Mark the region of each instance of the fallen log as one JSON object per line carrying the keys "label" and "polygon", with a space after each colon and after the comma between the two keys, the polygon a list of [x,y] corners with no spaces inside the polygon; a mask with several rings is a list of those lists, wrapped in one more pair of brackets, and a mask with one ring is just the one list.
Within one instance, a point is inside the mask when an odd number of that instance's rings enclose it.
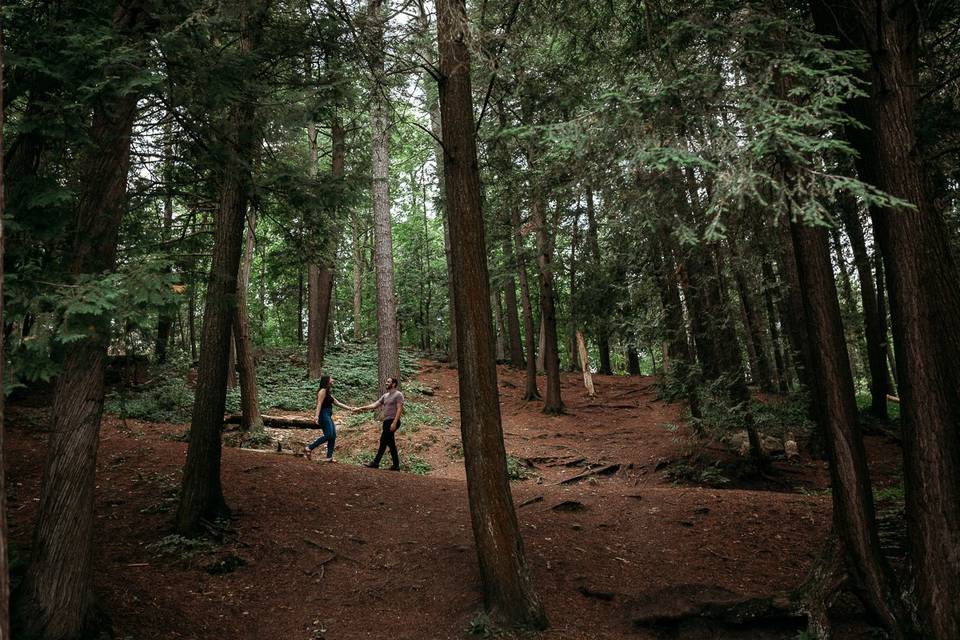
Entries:
{"label": "fallen log", "polygon": [[[290,416],[277,416],[261,415],[265,427],[276,428],[307,429],[320,429],[314,420],[306,418]],[[241,421],[241,414],[230,414],[225,416],[224,420],[224,424],[239,424]]]}

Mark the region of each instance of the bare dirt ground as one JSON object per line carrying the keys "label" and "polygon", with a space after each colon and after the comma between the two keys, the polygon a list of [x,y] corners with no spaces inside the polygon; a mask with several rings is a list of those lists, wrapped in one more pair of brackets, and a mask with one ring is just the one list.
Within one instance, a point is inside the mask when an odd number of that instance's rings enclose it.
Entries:
{"label": "bare dirt ground", "polygon": [[[171,438],[185,427],[105,418],[98,459],[96,585],[118,639],[433,639],[469,637],[481,605],[459,443],[456,372],[425,362],[414,388],[429,388],[432,396],[410,391],[407,399],[427,406],[433,415],[453,417],[398,434],[402,458],[417,457],[431,468],[428,475],[370,470],[348,462],[374,448],[379,434],[373,421],[339,429],[337,465],[309,461],[294,453],[319,432],[274,430],[287,454],[224,448],[222,476],[226,498],[236,515],[224,540],[187,557],[187,543],[168,537],[187,445]],[[527,477],[512,483],[528,561],[551,623],[549,631],[525,636],[546,639],[671,638],[796,638],[798,629],[780,624],[750,628],[719,627],[708,623],[653,628],[636,624],[638,618],[674,616],[697,603],[775,594],[798,585],[816,556],[829,527],[830,498],[822,493],[680,487],[668,483],[656,467],[683,449],[684,437],[666,426],[681,422],[681,407],[657,401],[649,378],[597,377],[598,398],[587,398],[576,375],[565,376],[563,391],[569,414],[555,418],[541,414],[539,404],[521,402],[522,372],[500,368],[500,391],[506,446]],[[12,407],[10,413],[7,457],[12,540],[26,552],[39,495],[45,440],[45,410]],[[826,476],[821,462],[794,463],[794,473],[810,486],[823,488]],[[890,466],[890,448],[877,447],[875,464]],[[575,476],[606,467],[611,473],[563,483]],[[861,637],[841,624],[839,638]]]}

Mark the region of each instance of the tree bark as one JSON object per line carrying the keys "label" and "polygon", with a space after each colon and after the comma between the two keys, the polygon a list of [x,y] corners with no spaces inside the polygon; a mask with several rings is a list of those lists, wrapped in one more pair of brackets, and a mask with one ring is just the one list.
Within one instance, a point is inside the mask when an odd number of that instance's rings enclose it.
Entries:
{"label": "tree bark", "polygon": [[259,408],[255,361],[250,333],[246,294],[249,284],[254,249],[257,214],[255,208],[250,208],[244,255],[239,274],[233,322],[233,333],[237,358],[237,367],[240,387],[242,420],[240,428],[244,431],[259,431],[264,427]]}
{"label": "tree bark", "polygon": [[497,361],[503,361],[506,357],[506,330],[501,298],[496,290],[491,290],[491,303],[495,316],[496,323],[495,324],[495,352]]}
{"label": "tree bark", "polygon": [[[311,378],[319,378],[322,372],[330,326],[335,268],[335,256],[338,239],[334,230],[338,227],[335,223],[324,226],[320,260],[309,264],[308,295],[309,300],[308,323],[308,373]],[[339,115],[334,115],[331,125],[332,157],[331,176],[334,181],[339,181],[343,178],[345,155],[345,132]],[[316,126],[311,122],[310,138],[311,176],[315,178],[317,158]]]}
{"label": "tree bark", "polygon": [[385,378],[399,378],[399,332],[395,289],[389,190],[389,132],[386,77],[383,48],[386,17],[382,0],[370,0],[368,5],[372,33],[371,68],[374,80],[371,114],[373,181],[372,192],[374,227],[374,263],[376,284],[378,369],[380,392],[385,392]]}
{"label": "tree bark", "polygon": [[546,377],[546,391],[543,412],[549,414],[558,414],[564,411],[560,390],[560,373],[553,273],[551,233],[546,218],[546,204],[538,186],[534,188],[531,200],[531,221],[537,237],[537,258],[539,278],[541,319],[543,334],[543,358]]}
{"label": "tree bark", "polygon": [[876,275],[877,297],[877,311],[880,322],[880,329],[884,339],[886,360],[888,367],[889,380],[891,393],[896,394],[896,366],[893,355],[893,350],[889,348],[889,330],[888,313],[886,301],[886,290],[885,275],[882,256],[878,247],[874,253],[874,268]]}
{"label": "tree bark", "polygon": [[790,385],[790,381],[788,368],[783,351],[781,336],[777,321],[776,304],[774,297],[774,291],[779,291],[779,286],[771,264],[767,257],[762,257],[761,270],[763,282],[762,286],[768,326],[772,345],[775,365],[778,391],[782,394],[787,393]]}
{"label": "tree bark", "polygon": [[908,538],[923,634],[938,640],[960,637],[960,520],[960,368],[960,292],[958,275],[944,218],[926,191],[927,181],[919,156],[916,130],[921,9],[920,5],[846,0],[837,6],[813,2],[818,28],[837,37],[842,48],[867,50],[871,64],[866,71],[871,91],[865,100],[848,102],[849,113],[860,119],[872,135],[853,136],[850,143],[871,168],[878,188],[909,203],[912,207],[876,207],[871,213],[876,241],[883,255],[890,296],[900,406]]}
{"label": "tree bark", "polygon": [[[511,366],[522,369],[525,365],[521,335],[516,287],[516,283],[511,270],[516,270],[517,266],[512,244],[508,236],[503,237],[503,250],[509,275],[505,279],[504,285],[505,291],[505,308],[509,338]],[[509,219],[507,223],[509,229]]]}
{"label": "tree bark", "polygon": [[[63,366],[57,382],[53,406],[53,423],[44,470],[39,512],[31,546],[31,563],[17,596],[23,636],[53,640],[80,638],[89,622],[93,603],[92,567],[94,547],[94,495],[97,446],[104,396],[104,366],[110,339],[110,317],[93,316],[83,321],[91,335],[86,339],[69,343],[64,348]],[[137,96],[131,94],[106,101],[95,111],[90,136],[91,144],[83,161],[83,186],[78,199],[70,275],[102,275],[113,270],[121,220],[125,209],[131,133],[136,114]],[[121,4],[114,15],[114,29],[132,29],[140,20],[140,14]]]}
{"label": "tree bark", "polygon": [[547,620],[528,571],[506,471],[506,459],[500,415],[489,302],[489,281],[485,247],[480,185],[474,134],[469,51],[466,45],[467,27],[464,0],[440,0],[437,5],[440,58],[440,99],[442,114],[446,199],[449,215],[456,301],[461,422],[471,515],[486,609],[496,617],[513,626],[546,628]]}
{"label": "tree bark", "polygon": [[855,201],[851,206],[841,208],[842,221],[850,241],[860,286],[860,293],[864,324],[868,364],[870,373],[871,405],[869,410],[872,415],[881,420],[888,420],[888,410],[886,397],[890,391],[890,385],[886,361],[887,343],[879,313],[875,283],[865,242],[864,233]]}
{"label": "tree bark", "polygon": [[734,260],[732,268],[738,296],[741,303],[748,343],[752,346],[754,357],[752,364],[756,367],[753,371],[754,375],[754,382],[758,384],[763,391],[773,392],[773,376],[771,372],[770,362],[762,335],[762,322],[752,295],[753,288],[742,266],[733,238],[731,237],[730,242]]}
{"label": "tree bark", "polygon": [[907,623],[907,618],[898,597],[891,571],[881,553],[868,468],[858,421],[854,389],[832,267],[826,229],[792,223],[791,229],[805,313],[806,331],[811,341],[810,370],[818,416],[825,434],[831,477],[834,529],[840,538],[847,554],[847,564],[856,589],[865,605],[888,630],[900,637]]}
{"label": "tree bark", "polygon": [[530,401],[540,399],[540,395],[537,385],[537,375],[536,350],[537,338],[535,332],[535,325],[532,310],[532,305],[526,261],[526,255],[523,240],[519,211],[515,206],[511,211],[511,219],[516,255],[517,269],[520,287],[524,326],[524,339],[526,343],[526,363],[524,401]]}
{"label": "tree bark", "polygon": [[[181,535],[194,536],[201,531],[202,521],[227,517],[230,513],[224,498],[220,479],[221,433],[225,404],[225,387],[233,321],[236,312],[238,279],[245,219],[252,184],[251,167],[257,141],[255,96],[243,95],[231,108],[227,126],[226,154],[219,176],[220,200],[215,221],[214,242],[204,310],[197,384],[191,422],[190,436],[175,527]],[[257,45],[267,9],[254,0],[241,0],[235,7],[240,21],[239,56],[249,57]]]}
{"label": "tree bark", "polygon": [[359,212],[352,217],[352,233],[353,283],[353,328],[354,340],[359,341],[363,339],[362,320],[362,282],[363,266],[362,235],[360,227]]}
{"label": "tree bark", "polygon": [[569,371],[576,371],[580,369],[576,336],[577,332],[577,256],[580,233],[579,227],[580,221],[580,204],[578,199],[574,212],[572,223],[569,269],[569,292],[568,337]]}

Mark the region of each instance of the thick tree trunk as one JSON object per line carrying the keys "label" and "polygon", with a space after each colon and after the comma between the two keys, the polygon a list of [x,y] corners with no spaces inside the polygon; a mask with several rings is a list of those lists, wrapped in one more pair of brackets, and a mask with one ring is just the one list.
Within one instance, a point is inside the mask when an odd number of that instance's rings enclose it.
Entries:
{"label": "thick tree trunk", "polygon": [[241,412],[242,416],[241,429],[245,431],[260,431],[263,427],[263,421],[260,413],[255,361],[250,333],[246,293],[249,285],[255,241],[255,232],[257,215],[255,209],[251,208],[249,216],[249,223],[247,228],[244,255],[239,274],[233,322],[233,332],[235,348],[237,355],[237,367],[241,396]]}
{"label": "thick tree trunk", "polygon": [[631,335],[630,342],[627,347],[627,369],[628,375],[635,376],[641,375],[640,362],[637,346],[633,342],[634,339]]}
{"label": "thick tree trunk", "polygon": [[[110,318],[94,315],[83,322],[89,328],[90,338],[66,344],[53,404],[53,426],[48,446],[39,511],[31,548],[31,562],[17,598],[23,636],[53,640],[79,638],[85,633],[93,603],[92,567],[94,546],[94,498],[96,459],[100,422],[104,397],[104,366],[110,338]],[[119,228],[125,208],[131,134],[136,112],[137,96],[129,95],[106,103],[95,112],[90,138],[91,144],[84,161],[83,189],[79,195],[70,272],[72,276],[105,274],[114,268]],[[115,27],[133,22],[125,7],[119,7],[115,19]]]}
{"label": "thick tree trunk", "polygon": [[872,415],[883,420],[888,419],[887,396],[890,390],[885,354],[887,349],[886,340],[878,310],[875,283],[865,242],[864,233],[855,200],[841,209],[842,221],[850,241],[860,286],[860,293],[864,325],[868,364],[870,373],[871,405],[869,410]]}
{"label": "thick tree trunk", "polygon": [[[431,100],[429,112],[431,128],[434,138],[434,152],[438,182],[438,190],[434,205],[435,213],[441,217],[443,228],[444,249],[445,261],[447,268],[447,282],[449,333],[447,360],[450,364],[455,364],[457,351],[456,340],[456,318],[454,310],[454,297],[452,273],[453,269],[448,220],[445,203],[444,190],[443,158],[441,117],[439,100],[434,98],[433,92],[428,89],[428,94]],[[429,79],[424,81],[429,85]]]}
{"label": "thick tree trunk", "polygon": [[560,373],[553,273],[551,233],[546,218],[546,202],[536,186],[531,199],[531,221],[537,237],[537,257],[540,291],[540,305],[543,336],[543,358],[546,377],[546,391],[543,410],[545,414],[561,414],[564,409],[560,391]]}
{"label": "thick tree trunk", "polygon": [[956,365],[960,357],[960,288],[948,231],[942,215],[926,192],[926,182],[919,156],[916,129],[921,7],[915,4],[894,5],[884,1],[847,0],[838,6],[813,3],[818,28],[838,37],[842,47],[867,50],[871,64],[866,73],[872,90],[865,103],[849,102],[851,115],[860,116],[870,136],[851,137],[851,144],[870,167],[878,188],[911,204],[912,208],[877,208],[871,212],[875,237],[884,259],[889,289],[900,404],[908,537],[923,634],[938,640],[960,637],[960,513],[960,370]]}
{"label": "thick tree trunk", "polygon": [[[176,521],[177,532],[191,537],[199,533],[204,520],[212,521],[229,515],[220,480],[221,434],[225,404],[225,387],[233,321],[236,311],[237,288],[245,219],[252,184],[251,167],[257,141],[255,99],[251,96],[246,96],[231,107],[227,130],[229,152],[223,162],[219,177],[220,200],[215,221],[214,242],[204,310],[197,384],[191,422],[190,436]],[[251,0],[243,0],[234,8],[240,15],[241,31],[238,54],[247,58],[256,45],[266,8]],[[248,12],[256,7],[256,19]]]}
{"label": "thick tree trunk", "polygon": [[437,7],[441,78],[440,82],[446,191],[453,256],[458,338],[459,383],[462,433],[471,517],[481,576],[485,607],[496,617],[511,625],[541,629],[547,627],[547,620],[528,571],[506,471],[506,460],[499,405],[490,310],[488,306],[489,288],[479,176],[474,135],[469,53],[465,40],[467,28],[464,0],[440,0]]}
{"label": "thick tree trunk", "polygon": [[[327,339],[330,332],[335,266],[335,256],[338,239],[334,230],[339,227],[335,223],[324,226],[319,259],[309,265],[308,292],[308,373],[311,378],[317,378],[321,375],[325,356]],[[331,125],[332,157],[331,176],[336,182],[343,178],[345,154],[345,133],[339,115],[334,115]],[[317,157],[316,126],[311,122],[310,141],[311,173],[314,178],[317,170]]]}
{"label": "thick tree trunk", "polygon": [[399,378],[399,333],[395,288],[389,192],[389,136],[384,55],[382,49],[386,17],[382,0],[369,0],[369,10],[374,46],[371,58],[371,67],[374,79],[371,115],[373,182],[372,190],[374,229],[374,262],[376,286],[378,366],[380,392],[385,391],[384,382],[388,377]]}
{"label": "thick tree trunk", "polygon": [[516,253],[517,272],[519,278],[524,327],[524,339],[526,343],[526,363],[524,401],[530,401],[540,399],[540,395],[537,385],[537,378],[536,347],[537,341],[534,322],[525,251],[518,208],[512,208],[511,213],[511,223]]}
{"label": "thick tree trunk", "polygon": [[805,312],[806,330],[811,342],[810,370],[818,416],[825,434],[831,474],[834,528],[841,540],[848,556],[847,563],[857,591],[864,603],[884,626],[899,637],[907,623],[890,570],[881,552],[868,469],[858,421],[854,387],[851,375],[826,230],[793,223],[791,228]]}

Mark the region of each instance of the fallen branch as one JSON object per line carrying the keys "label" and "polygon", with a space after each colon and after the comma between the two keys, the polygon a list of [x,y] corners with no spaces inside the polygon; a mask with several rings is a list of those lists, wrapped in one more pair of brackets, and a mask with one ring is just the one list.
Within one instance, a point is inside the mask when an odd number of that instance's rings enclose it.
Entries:
{"label": "fallen branch", "polygon": [[620,469],[621,465],[617,463],[606,465],[606,466],[590,469],[585,472],[573,477],[562,480],[556,484],[564,485],[574,483],[589,477],[600,476],[606,476],[614,474]]}

